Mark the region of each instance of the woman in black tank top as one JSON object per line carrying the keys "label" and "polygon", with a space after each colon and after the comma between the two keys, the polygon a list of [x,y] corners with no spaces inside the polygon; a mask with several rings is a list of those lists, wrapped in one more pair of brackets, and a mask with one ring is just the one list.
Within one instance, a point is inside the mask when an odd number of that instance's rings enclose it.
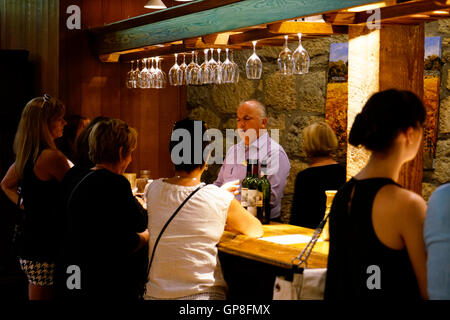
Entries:
{"label": "woman in black tank top", "polygon": [[424,200],[419,196],[403,188],[395,182],[399,176],[401,166],[414,158],[421,144],[422,128],[426,114],[422,102],[413,93],[391,89],[374,94],[367,102],[361,113],[357,115],[349,136],[349,143],[355,146],[363,146],[372,152],[367,165],[353,178],[344,185],[335,196],[330,215],[330,245],[325,295],[325,299],[371,298],[390,299],[414,299],[427,298],[426,289],[426,255],[422,232],[426,208]]}

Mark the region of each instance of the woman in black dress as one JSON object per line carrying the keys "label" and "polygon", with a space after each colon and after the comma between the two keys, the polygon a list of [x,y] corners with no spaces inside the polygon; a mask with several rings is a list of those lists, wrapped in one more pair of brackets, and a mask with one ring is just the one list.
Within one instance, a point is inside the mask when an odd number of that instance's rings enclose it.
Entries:
{"label": "woman in black dress", "polygon": [[426,210],[426,202],[417,194],[403,188],[397,183],[402,165],[415,157],[421,145],[426,111],[420,99],[411,92],[391,89],[374,94],[367,102],[361,112],[356,117],[349,135],[349,143],[355,146],[363,146],[372,152],[366,166],[339,190],[335,197],[330,214],[330,244],[325,294],[325,299],[378,298],[385,299],[417,299],[427,297],[426,264],[426,253],[423,235],[423,228]]}
{"label": "woman in black dress", "polygon": [[[58,295],[65,298],[112,299],[138,299],[143,287],[143,282],[134,262],[136,253],[148,243],[147,217],[133,196],[130,184],[123,174],[131,161],[133,152],[137,143],[137,132],[123,121],[115,119],[101,121],[95,124],[89,136],[89,158],[95,164],[82,179],[74,177],[74,181],[67,181],[68,185],[76,184],[68,197],[66,207],[66,219],[58,264],[57,280],[58,286]],[[78,270],[80,277],[71,277]],[[72,275],[65,270],[75,270]],[[65,286],[69,280],[72,286]],[[142,288],[138,287],[142,280]],[[144,269],[142,275],[146,277]]]}
{"label": "woman in black dress", "polygon": [[69,163],[67,159],[55,146],[55,139],[61,137],[66,123],[64,119],[65,107],[60,101],[47,95],[29,101],[22,112],[14,143],[14,150],[16,154],[15,162],[9,169],[1,183],[2,189],[13,202],[18,203],[18,188],[20,183],[22,192],[24,212],[23,232],[19,240],[20,246],[18,250],[20,264],[28,279],[28,294],[30,300],[46,300],[52,298],[53,292],[55,262],[57,250],[56,244],[58,240],[57,221],[63,213],[61,199],[61,181],[69,168]]}
{"label": "woman in black dress", "polygon": [[317,122],[303,129],[304,149],[311,161],[310,167],[298,173],[295,184],[293,203],[291,210],[290,224],[315,229],[324,217],[326,202],[325,190],[338,190],[345,183],[346,175],[345,167],[338,164],[332,157],[332,152],[337,148],[337,139],[332,129],[324,122]]}

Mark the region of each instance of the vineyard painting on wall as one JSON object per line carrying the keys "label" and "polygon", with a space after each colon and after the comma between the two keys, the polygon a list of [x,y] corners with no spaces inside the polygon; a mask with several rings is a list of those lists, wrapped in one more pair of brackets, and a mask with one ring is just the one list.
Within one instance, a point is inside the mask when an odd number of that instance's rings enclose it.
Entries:
{"label": "vineyard painting on wall", "polygon": [[[338,139],[339,147],[336,156],[339,162],[345,162],[347,145],[347,119],[348,97],[348,43],[333,43],[330,48],[326,105],[326,121],[332,128],[335,132]],[[441,37],[425,37],[425,50],[424,65],[425,69],[424,78],[424,94],[423,99],[427,112],[427,121],[424,130],[424,169],[431,169],[433,166],[433,160],[435,156],[438,120],[440,77],[441,57]]]}
{"label": "vineyard painting on wall", "polygon": [[346,160],[347,138],[347,119],[348,97],[348,42],[344,43],[337,43],[331,44],[328,74],[328,78],[326,104],[326,121],[334,131],[338,139],[338,148],[336,154],[336,158],[340,163],[344,163]]}

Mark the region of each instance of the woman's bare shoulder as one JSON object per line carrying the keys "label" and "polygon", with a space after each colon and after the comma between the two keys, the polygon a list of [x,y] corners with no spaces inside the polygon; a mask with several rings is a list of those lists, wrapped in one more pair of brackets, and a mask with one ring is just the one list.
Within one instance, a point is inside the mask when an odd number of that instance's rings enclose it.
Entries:
{"label": "woman's bare shoulder", "polygon": [[57,149],[47,148],[42,151],[40,156],[39,159],[46,160],[65,160],[67,159],[63,153]]}
{"label": "woman's bare shoulder", "polygon": [[393,184],[382,187],[379,193],[379,198],[383,203],[387,204],[387,208],[395,214],[404,217],[406,213],[406,215],[417,215],[422,216],[426,210],[426,203],[424,199],[418,194],[412,191]]}

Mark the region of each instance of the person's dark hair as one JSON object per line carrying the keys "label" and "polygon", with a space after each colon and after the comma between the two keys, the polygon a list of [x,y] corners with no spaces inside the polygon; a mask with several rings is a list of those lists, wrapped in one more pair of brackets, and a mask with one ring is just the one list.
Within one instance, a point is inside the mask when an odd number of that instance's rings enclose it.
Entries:
{"label": "person's dark hair", "polygon": [[102,121],[106,121],[110,119],[110,118],[102,116],[98,116],[89,122],[85,128],[81,132],[77,138],[75,142],[75,150],[73,158],[73,161],[75,165],[86,167],[90,168],[94,166],[94,163],[90,160],[89,155],[89,143],[88,139],[91,131],[95,124]]}
{"label": "person's dark hair", "polygon": [[362,110],[356,117],[351,129],[349,136],[349,143],[354,146],[362,146],[371,151],[385,151],[390,147],[397,136],[401,132],[405,132],[408,128],[412,127],[416,128],[424,125],[426,117],[426,111],[421,100],[413,92],[393,89],[390,89],[373,94],[368,100]]}
{"label": "person's dark hair", "polygon": [[[172,133],[169,148],[171,159],[174,164],[176,171],[181,171],[190,172],[198,168],[200,168],[205,164],[205,160],[203,156],[204,151],[211,142],[209,139],[204,139],[205,132],[207,131],[207,126],[205,122],[200,120],[194,120],[187,118],[175,123]],[[189,142],[183,140],[188,136],[191,138]],[[185,150],[189,154],[183,154]]]}
{"label": "person's dark hair", "polygon": [[81,129],[87,118],[83,116],[79,115],[72,115],[67,118],[67,124],[64,128],[63,136],[55,141],[59,150],[64,153],[66,157],[73,161],[73,157],[75,148],[75,141],[77,137],[77,132]]}

